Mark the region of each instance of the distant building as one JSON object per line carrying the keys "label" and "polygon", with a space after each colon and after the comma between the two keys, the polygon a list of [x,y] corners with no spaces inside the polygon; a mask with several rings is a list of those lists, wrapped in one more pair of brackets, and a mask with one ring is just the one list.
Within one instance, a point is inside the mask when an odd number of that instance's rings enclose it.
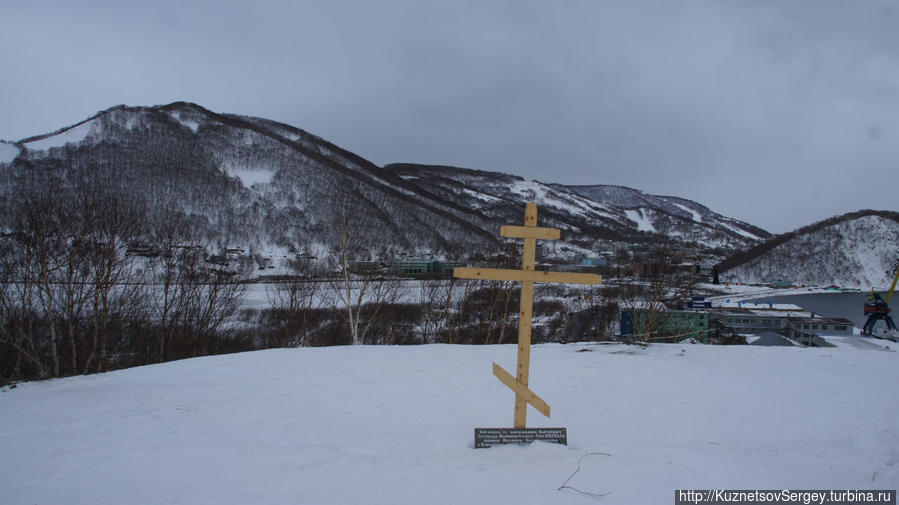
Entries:
{"label": "distant building", "polygon": [[793,318],[789,320],[790,337],[799,338],[805,335],[828,335],[849,336],[853,335],[853,323],[847,319],[839,318]]}
{"label": "distant building", "polygon": [[393,262],[390,269],[391,273],[398,276],[418,278],[439,277],[445,277],[452,276],[453,269],[460,264],[456,262],[445,262],[437,260],[427,259],[417,259],[413,258]]}
{"label": "distant building", "polygon": [[[853,325],[851,321],[841,318],[827,318],[803,311],[797,306],[785,305],[783,309],[773,304],[763,304],[743,303],[736,307],[732,307],[707,309],[713,326],[720,335],[743,336],[752,341],[752,336],[764,335],[768,333],[776,333],[791,341],[791,345],[826,347],[832,346],[823,336],[853,336]],[[761,343],[759,345],[778,345]]]}
{"label": "distant building", "polygon": [[839,318],[833,318],[811,317],[802,312],[797,315],[789,312],[779,313],[775,311],[747,310],[732,309],[724,311],[716,311],[710,312],[710,317],[714,323],[720,326],[725,333],[742,334],[761,334],[768,331],[774,331],[789,337],[797,338],[803,335],[823,334],[840,336],[853,334],[853,325],[850,320]]}
{"label": "distant building", "polygon": [[348,265],[349,271],[356,274],[369,275],[377,274],[383,272],[384,268],[379,262],[371,261],[351,261]]}
{"label": "distant building", "polygon": [[795,342],[784,336],[770,331],[762,333],[758,338],[754,339],[748,344],[758,346],[796,346]]}
{"label": "distant building", "polygon": [[583,266],[592,267],[603,267],[608,266],[608,260],[604,257],[597,256],[595,257],[588,257],[583,259],[582,264]]}
{"label": "distant building", "polygon": [[702,341],[706,340],[709,328],[709,315],[705,312],[683,311],[652,311],[641,309],[621,311],[620,327],[622,336],[635,335],[644,335],[651,332],[653,338],[662,338],[669,337],[678,339],[691,338]]}
{"label": "distant building", "polygon": [[693,296],[690,301],[690,308],[694,309],[698,309],[711,308],[712,305],[711,302],[706,300],[705,297],[697,296]]}
{"label": "distant building", "polygon": [[769,331],[775,331],[783,334],[788,324],[788,319],[787,314],[763,314],[755,313],[749,310],[740,310],[732,309],[730,310],[710,312],[709,316],[714,323],[726,334],[746,334],[761,333]]}

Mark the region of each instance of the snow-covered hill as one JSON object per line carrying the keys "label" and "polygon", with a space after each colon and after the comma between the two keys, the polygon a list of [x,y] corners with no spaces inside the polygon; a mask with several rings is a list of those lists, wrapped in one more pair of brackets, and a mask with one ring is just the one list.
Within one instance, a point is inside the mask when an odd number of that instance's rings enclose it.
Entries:
{"label": "snow-covered hill", "polygon": [[444,167],[401,165],[381,167],[305,131],[267,119],[215,113],[194,104],[180,102],[158,107],[113,107],[69,128],[0,145],[0,198],[13,208],[29,188],[91,185],[122,194],[126,200],[142,202],[148,228],[158,227],[174,211],[184,216],[198,241],[218,250],[237,248],[257,252],[301,250],[317,255],[326,254],[335,239],[335,215],[343,192],[357,204],[356,215],[364,217],[371,241],[366,248],[370,257],[428,254],[458,257],[474,251],[488,252],[499,247],[498,227],[522,220],[523,203],[534,200],[541,206],[541,223],[570,231],[562,239],[571,239],[564,250],[588,254],[602,240],[642,243],[672,240],[696,248],[744,249],[767,237],[765,231],[719,216],[697,203],[668,197],[663,205],[623,206],[619,203],[638,191],[627,188],[610,189],[601,195],[501,174]]}
{"label": "snow-covered hill", "polygon": [[454,504],[464,503],[573,504],[595,503],[593,493],[606,505],[672,503],[674,489],[896,489],[899,484],[899,403],[890,400],[899,377],[899,353],[853,348],[764,348],[749,346],[653,345],[649,347],[581,345],[536,345],[532,353],[530,387],[552,406],[551,420],[530,409],[529,426],[562,426],[568,428],[569,446],[543,444],[473,449],[475,427],[507,427],[513,418],[513,394],[491,374],[492,361],[513,370],[516,346],[444,346],[299,348],[199,358],[108,373],[25,384],[0,390],[0,486],[5,504],[133,504]]}
{"label": "snow-covered hill", "polygon": [[861,211],[832,218],[780,236],[727,260],[720,265],[722,281],[738,281],[750,283],[764,283],[783,280],[804,284],[829,284],[866,289],[889,287],[899,263],[899,213],[882,211]]}
{"label": "snow-covered hill", "polygon": [[747,223],[721,215],[696,202],[678,197],[651,195],[635,189],[613,185],[591,185],[587,186],[567,186],[567,188],[592,200],[605,202],[625,211],[629,219],[636,223],[640,230],[662,233],[669,236],[700,243],[712,243],[717,241],[724,247],[739,247],[739,244],[749,244],[763,241],[771,237],[770,233]]}
{"label": "snow-covered hill", "polygon": [[171,210],[182,214],[192,227],[195,241],[214,246],[240,248],[252,251],[295,248],[317,254],[335,240],[335,217],[342,193],[353,202],[355,213],[381,245],[409,252],[472,248],[477,244],[496,244],[496,235],[483,231],[483,224],[466,216],[451,204],[416,194],[404,181],[383,173],[380,167],[302,130],[268,120],[215,113],[193,104],[178,103],[156,107],[115,107],[73,127],[18,142],[21,153],[1,171],[0,189],[13,205],[23,186],[75,186],[85,183],[124,195],[129,199],[143,202],[149,228],[158,228]]}
{"label": "snow-covered hill", "polygon": [[393,164],[385,167],[411,183],[431,193],[458,202],[468,208],[473,208],[495,220],[519,220],[520,204],[525,201],[537,202],[541,210],[541,221],[587,238],[588,242],[597,238],[603,239],[638,242],[669,239],[681,243],[689,243],[705,248],[743,249],[771,237],[769,233],[746,223],[722,216],[695,202],[681,198],[651,196],[634,189],[620,186],[568,186],[549,184],[500,173],[469,170],[455,167],[406,164]]}

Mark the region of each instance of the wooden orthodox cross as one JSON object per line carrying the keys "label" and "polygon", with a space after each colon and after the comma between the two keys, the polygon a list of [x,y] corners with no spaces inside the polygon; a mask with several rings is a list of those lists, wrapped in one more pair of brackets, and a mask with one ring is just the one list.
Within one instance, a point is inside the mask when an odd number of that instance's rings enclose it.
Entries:
{"label": "wooden orthodox cross", "polygon": [[503,237],[524,238],[522,270],[456,267],[453,276],[457,278],[522,282],[519,325],[517,379],[497,364],[493,363],[493,373],[498,379],[515,392],[514,428],[523,430],[526,426],[527,404],[531,405],[546,416],[550,416],[550,406],[529,389],[528,383],[534,288],[534,282],[553,282],[577,284],[601,284],[601,276],[594,274],[535,271],[536,239],[560,239],[560,229],[537,227],[537,207],[535,203],[527,203],[524,226],[502,226],[500,232]]}

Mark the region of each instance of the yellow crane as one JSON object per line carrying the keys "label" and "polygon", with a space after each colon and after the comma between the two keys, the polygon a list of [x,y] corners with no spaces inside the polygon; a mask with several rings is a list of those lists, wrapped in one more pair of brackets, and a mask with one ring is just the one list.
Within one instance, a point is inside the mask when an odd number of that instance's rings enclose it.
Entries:
{"label": "yellow crane", "polygon": [[886,303],[889,304],[894,293],[895,289],[897,285],[897,281],[899,281],[899,269],[897,269],[897,273],[887,294]]}
{"label": "yellow crane", "polygon": [[875,336],[874,327],[877,321],[883,320],[887,326],[887,330],[891,330],[894,332],[899,332],[899,330],[890,315],[891,310],[889,304],[895,291],[899,277],[899,271],[898,269],[891,286],[886,295],[885,301],[879,294],[875,293],[873,289],[864,307],[864,312],[868,317],[861,334]]}

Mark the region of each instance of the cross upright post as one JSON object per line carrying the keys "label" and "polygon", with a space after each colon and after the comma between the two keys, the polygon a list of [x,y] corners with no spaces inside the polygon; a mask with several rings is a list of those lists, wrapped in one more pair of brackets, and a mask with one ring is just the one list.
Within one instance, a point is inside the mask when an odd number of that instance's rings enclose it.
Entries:
{"label": "cross upright post", "polygon": [[527,405],[530,404],[549,418],[550,414],[550,406],[528,388],[534,289],[535,282],[557,282],[579,284],[601,284],[601,276],[594,274],[551,272],[536,272],[536,239],[560,239],[560,229],[537,227],[537,205],[529,202],[526,206],[524,226],[502,226],[500,232],[501,236],[524,239],[521,270],[456,267],[453,275],[458,278],[472,279],[520,281],[522,285],[521,291],[518,350],[517,377],[514,377],[497,364],[493,363],[493,373],[502,382],[516,393],[515,401],[514,428],[526,428]]}
{"label": "cross upright post", "polygon": [[[528,388],[533,307],[534,281],[524,280],[522,284],[520,299],[520,307],[517,374],[518,382],[524,389]],[[535,271],[536,249],[536,237],[521,232],[521,236],[524,240],[522,262],[522,270],[526,272]],[[526,427],[527,401],[522,395],[516,394],[515,401],[514,428],[522,428]],[[536,229],[537,215],[537,208],[535,203],[527,203],[525,217],[525,228]],[[511,227],[502,227],[501,236],[520,236],[512,233]]]}

